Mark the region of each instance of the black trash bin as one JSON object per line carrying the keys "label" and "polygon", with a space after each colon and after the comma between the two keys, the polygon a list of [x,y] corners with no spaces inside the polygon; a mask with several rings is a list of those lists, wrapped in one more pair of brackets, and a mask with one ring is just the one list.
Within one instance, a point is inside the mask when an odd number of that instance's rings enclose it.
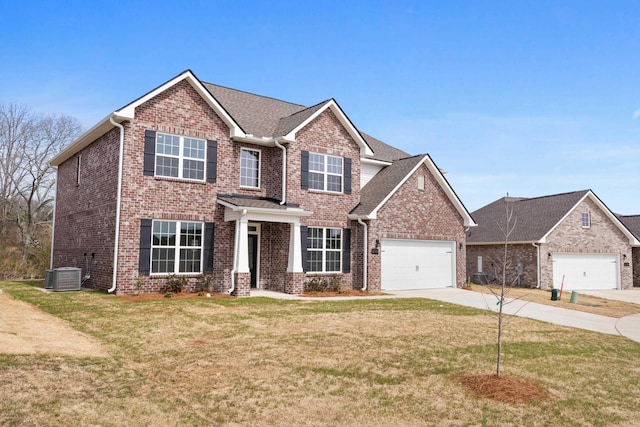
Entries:
{"label": "black trash bin", "polygon": [[559,296],[559,290],[557,289],[552,289],[551,292],[551,300],[555,301],[560,299]]}

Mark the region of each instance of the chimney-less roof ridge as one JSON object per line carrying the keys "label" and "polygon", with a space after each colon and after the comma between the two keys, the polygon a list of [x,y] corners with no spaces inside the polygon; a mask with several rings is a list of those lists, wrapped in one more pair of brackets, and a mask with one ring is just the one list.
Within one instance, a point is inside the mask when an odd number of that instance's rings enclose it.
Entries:
{"label": "chimney-less roof ridge", "polygon": [[257,97],[271,100],[288,104],[294,106],[300,107],[304,109],[311,108],[301,104],[287,101],[270,96],[262,95],[247,91],[226,86],[208,82],[203,81],[202,83],[228,90],[238,92]]}

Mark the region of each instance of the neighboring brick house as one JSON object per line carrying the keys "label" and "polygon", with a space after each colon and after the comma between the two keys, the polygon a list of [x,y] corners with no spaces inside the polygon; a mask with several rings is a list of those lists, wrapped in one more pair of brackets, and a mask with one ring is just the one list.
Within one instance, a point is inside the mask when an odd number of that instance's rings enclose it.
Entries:
{"label": "neighboring brick house", "polygon": [[[633,233],[636,239],[640,240],[640,215],[618,215],[618,219]],[[633,287],[640,287],[640,247],[633,247],[631,259],[633,271]]]}
{"label": "neighboring brick house", "polygon": [[[344,289],[382,289],[463,285],[464,281],[465,228],[476,224],[428,155],[413,157],[357,130],[334,99],[307,107],[202,82],[190,71],[186,71],[106,117],[51,160],[58,174],[51,267],[81,267],[90,278],[86,285],[118,294],[161,291],[171,273],[188,277],[188,289],[193,289],[200,274],[213,273],[215,292],[247,296],[253,288],[301,294],[311,278],[337,278]],[[417,245],[429,260],[392,259],[399,251]],[[388,272],[405,271],[407,279],[400,281]],[[423,274],[426,268],[438,269],[431,276]]]}
{"label": "neighboring brick house", "polygon": [[633,266],[631,260],[633,248],[640,245],[639,241],[591,190],[579,191],[533,198],[504,197],[472,213],[479,226],[467,232],[467,276],[477,283],[501,282],[504,249],[507,209],[511,209],[513,230],[508,239],[507,280],[509,284],[542,288],[587,289],[627,289],[633,286]]}

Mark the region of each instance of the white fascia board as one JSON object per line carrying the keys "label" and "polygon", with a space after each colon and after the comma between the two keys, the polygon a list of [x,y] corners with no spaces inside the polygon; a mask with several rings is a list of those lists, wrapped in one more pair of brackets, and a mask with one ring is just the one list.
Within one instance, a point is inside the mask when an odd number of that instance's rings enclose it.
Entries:
{"label": "white fascia board", "polygon": [[288,208],[283,210],[277,209],[260,208],[240,206],[235,205],[222,200],[217,200],[217,203],[225,207],[225,221],[230,221],[238,219],[242,216],[246,216],[250,220],[261,220],[273,222],[293,223],[297,221],[298,218],[312,216],[313,212],[303,210],[302,208]]}
{"label": "white fascia board", "polygon": [[295,140],[297,132],[304,128],[308,124],[314,120],[327,109],[330,108],[347,131],[349,134],[356,142],[360,148],[361,154],[363,156],[375,154],[374,153],[360,134],[342,110],[333,99],[331,99],[308,118],[285,136],[285,139],[291,140]]}
{"label": "white fascia board", "polygon": [[66,147],[59,153],[51,159],[50,163],[53,167],[59,165],[112,129],[111,118],[120,123],[135,118],[135,109],[139,106],[178,83],[186,79],[208,104],[222,119],[230,128],[231,137],[238,136],[245,136],[245,134],[238,125],[204,87],[200,81],[195,77],[191,71],[186,71],[181,74],[118,110],[110,114],[103,119]]}
{"label": "white fascia board", "polygon": [[195,76],[190,70],[188,70],[134,101],[116,112],[117,115],[131,119],[135,118],[135,109],[139,106],[180,82],[186,79],[191,85],[201,96],[208,104],[221,118],[230,129],[231,136],[239,136],[244,134],[238,125]]}
{"label": "white fascia board", "polygon": [[111,113],[64,148],[49,161],[49,165],[56,167],[58,166],[78,152],[85,148],[97,139],[108,132],[114,127],[110,121],[111,118],[120,123],[127,119],[112,113]]}
{"label": "white fascia board", "polygon": [[425,164],[458,212],[463,218],[465,227],[473,227],[477,225],[455,193],[440,171],[431,160],[427,154],[424,154],[422,159],[380,203],[371,213],[370,216],[376,217],[379,210],[417,170],[421,165]]}
{"label": "white fascia board", "polygon": [[382,166],[388,166],[392,164],[392,162],[385,161],[379,160],[363,157],[361,157],[361,163],[369,164],[373,165]]}

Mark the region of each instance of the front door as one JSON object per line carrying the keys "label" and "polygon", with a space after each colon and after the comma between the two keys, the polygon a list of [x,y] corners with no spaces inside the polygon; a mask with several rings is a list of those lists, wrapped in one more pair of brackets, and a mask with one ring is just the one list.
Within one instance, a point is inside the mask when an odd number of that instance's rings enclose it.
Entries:
{"label": "front door", "polygon": [[257,288],[258,280],[258,242],[259,238],[258,234],[248,234],[248,252],[249,267],[251,275],[251,288]]}

